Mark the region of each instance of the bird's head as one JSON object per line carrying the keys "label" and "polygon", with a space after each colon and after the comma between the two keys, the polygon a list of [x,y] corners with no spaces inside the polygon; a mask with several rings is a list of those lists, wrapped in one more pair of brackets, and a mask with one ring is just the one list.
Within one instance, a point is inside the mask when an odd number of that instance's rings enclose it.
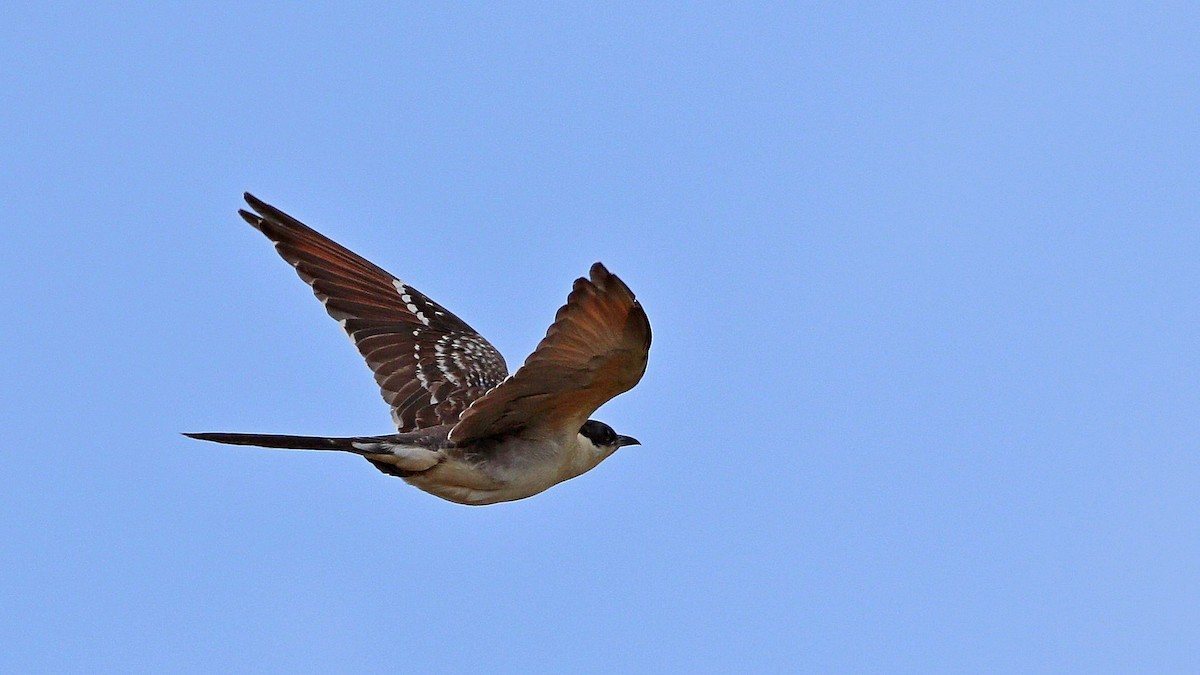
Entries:
{"label": "bird's head", "polygon": [[637,439],[629,436],[618,435],[608,424],[595,420],[588,420],[580,429],[580,435],[588,439],[597,450],[605,456],[610,454],[620,447],[631,445],[641,445]]}

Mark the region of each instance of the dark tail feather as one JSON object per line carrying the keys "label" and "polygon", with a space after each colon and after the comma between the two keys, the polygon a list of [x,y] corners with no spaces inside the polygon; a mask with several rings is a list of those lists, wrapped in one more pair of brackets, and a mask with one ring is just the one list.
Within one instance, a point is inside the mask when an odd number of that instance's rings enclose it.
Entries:
{"label": "dark tail feather", "polygon": [[345,451],[363,454],[363,450],[353,447],[355,442],[366,443],[382,439],[374,437],[349,437],[339,438],[262,434],[224,433],[184,433],[183,435],[194,439],[234,445],[246,445],[271,448]]}

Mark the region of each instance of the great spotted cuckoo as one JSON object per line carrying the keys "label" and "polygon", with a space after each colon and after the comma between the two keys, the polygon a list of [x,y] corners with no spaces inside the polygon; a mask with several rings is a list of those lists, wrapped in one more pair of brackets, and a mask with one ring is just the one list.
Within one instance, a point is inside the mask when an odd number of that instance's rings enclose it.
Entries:
{"label": "great spotted cuckoo", "polygon": [[637,385],[646,368],[652,333],[645,312],[628,287],[597,261],[586,278],[578,279],[540,344],[512,376],[501,354],[465,322],[406,283],[279,210],[246,193],[245,199],[255,213],[239,210],[241,217],[269,238],[347,333],[369,366],[390,408],[398,433],[378,436],[328,437],[227,433],[188,433],[193,438],[222,443],[277,448],[333,450],[360,454],[378,469],[444,499],[463,504],[480,505],[523,499],[590,470],[623,446],[639,444],[635,438],[616,434],[609,425],[588,418],[602,404]]}

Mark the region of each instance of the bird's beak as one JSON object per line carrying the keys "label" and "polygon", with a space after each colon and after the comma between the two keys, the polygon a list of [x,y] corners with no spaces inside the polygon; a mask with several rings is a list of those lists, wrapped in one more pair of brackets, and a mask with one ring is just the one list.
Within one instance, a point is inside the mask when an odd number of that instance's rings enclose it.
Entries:
{"label": "bird's beak", "polygon": [[619,435],[617,438],[617,447],[622,447],[632,445],[641,445],[640,441],[635,438],[629,436]]}

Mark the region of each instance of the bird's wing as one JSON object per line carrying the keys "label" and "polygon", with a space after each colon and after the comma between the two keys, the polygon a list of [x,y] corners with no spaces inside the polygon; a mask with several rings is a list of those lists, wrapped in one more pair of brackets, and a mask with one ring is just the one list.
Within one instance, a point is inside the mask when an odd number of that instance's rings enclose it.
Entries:
{"label": "bird's wing", "polygon": [[645,371],[652,333],[646,314],[628,287],[599,262],[590,269],[590,279],[578,279],[543,340],[514,375],[472,404],[450,432],[450,440],[460,444],[487,437],[520,431],[534,435],[552,435],[577,431],[600,405],[635,386]]}
{"label": "bird's wing", "polygon": [[293,218],[247,193],[244,198],[257,214],[241,210],[239,215],[274,242],[277,252],[294,267],[302,280],[309,284],[330,315],[341,324],[373,372],[399,431],[404,432],[441,424],[454,424],[471,403],[505,379],[508,370],[501,354],[469,325],[423,294],[377,266]]}

